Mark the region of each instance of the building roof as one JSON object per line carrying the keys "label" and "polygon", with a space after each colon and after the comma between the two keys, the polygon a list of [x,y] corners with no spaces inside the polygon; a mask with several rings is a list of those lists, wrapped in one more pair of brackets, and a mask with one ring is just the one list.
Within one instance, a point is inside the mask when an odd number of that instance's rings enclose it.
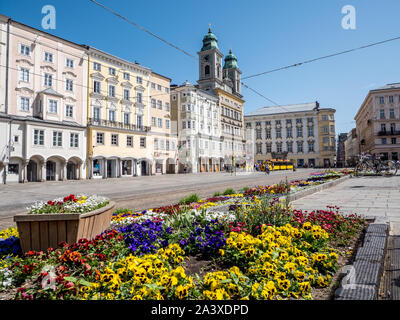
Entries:
{"label": "building roof", "polygon": [[392,84],[388,84],[378,88],[371,90],[374,91],[379,90],[396,89],[400,89],[400,83],[390,83]]}
{"label": "building roof", "polygon": [[305,112],[310,111],[314,111],[317,109],[316,102],[311,102],[313,103],[306,103],[289,105],[273,106],[267,106],[256,110],[245,115],[245,117],[256,116],[269,115],[287,113]]}

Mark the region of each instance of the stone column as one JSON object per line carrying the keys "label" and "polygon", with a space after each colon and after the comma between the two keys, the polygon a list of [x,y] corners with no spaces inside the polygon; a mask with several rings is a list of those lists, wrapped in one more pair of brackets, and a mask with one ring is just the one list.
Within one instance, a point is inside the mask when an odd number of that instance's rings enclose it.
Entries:
{"label": "stone column", "polygon": [[[117,172],[117,177],[120,177],[118,178],[122,177],[122,161],[121,159],[117,159],[116,162],[117,162],[117,166],[119,170],[118,174]],[[119,161],[119,166],[118,164]]]}
{"label": "stone column", "polygon": [[27,175],[27,165],[29,164],[29,160],[24,160],[23,163],[23,181],[21,182],[26,183],[28,182]]}
{"label": "stone column", "polygon": [[104,159],[103,162],[103,178],[106,179],[107,179],[107,159]]}
{"label": "stone column", "polygon": [[61,168],[62,174],[62,181],[67,181],[67,162],[61,162],[62,170]]}
{"label": "stone column", "polygon": [[42,182],[46,181],[46,161],[44,161],[40,163],[41,169],[41,176],[40,181]]}

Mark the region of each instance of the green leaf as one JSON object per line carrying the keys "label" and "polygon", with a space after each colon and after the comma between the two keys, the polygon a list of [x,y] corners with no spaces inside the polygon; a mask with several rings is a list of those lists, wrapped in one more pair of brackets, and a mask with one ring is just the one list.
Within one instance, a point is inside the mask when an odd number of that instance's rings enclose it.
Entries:
{"label": "green leaf", "polygon": [[77,282],[80,284],[84,286],[90,287],[91,285],[91,283],[83,279],[81,279]]}
{"label": "green leaf", "polygon": [[73,282],[76,282],[78,280],[74,277],[68,276],[63,278],[67,281]]}

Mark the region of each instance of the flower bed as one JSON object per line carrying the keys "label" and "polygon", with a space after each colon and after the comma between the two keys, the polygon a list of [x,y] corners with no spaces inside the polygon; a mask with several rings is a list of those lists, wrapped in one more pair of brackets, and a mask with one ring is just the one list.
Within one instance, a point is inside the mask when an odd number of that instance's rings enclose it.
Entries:
{"label": "flower bed", "polygon": [[[0,254],[0,290],[17,299],[193,299],[205,300],[224,299],[312,299],[313,290],[329,286],[340,265],[339,261],[343,251],[339,249],[355,239],[364,227],[364,221],[357,216],[346,217],[339,215],[335,208],[309,213],[293,210],[284,202],[275,197],[280,187],[247,189],[241,194],[213,197],[203,201],[136,212],[120,209],[115,211],[111,228],[91,240],[81,239],[75,243],[63,243],[56,247],[41,252],[35,251],[11,255],[12,249]],[[195,256],[208,263],[213,263],[213,270],[199,276],[192,265]],[[12,228],[2,232],[3,240],[18,236]],[[228,211],[211,211],[222,202],[230,207]]]}

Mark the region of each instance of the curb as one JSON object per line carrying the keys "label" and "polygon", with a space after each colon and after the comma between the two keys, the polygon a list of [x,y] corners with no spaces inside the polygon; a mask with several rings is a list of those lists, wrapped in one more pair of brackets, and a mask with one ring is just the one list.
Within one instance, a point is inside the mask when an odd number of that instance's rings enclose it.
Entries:
{"label": "curb", "polygon": [[376,220],[368,226],[363,243],[362,247],[358,248],[355,260],[352,265],[347,265],[343,267],[341,273],[344,277],[341,282],[341,286],[335,291],[335,300],[375,300],[377,299],[384,263],[387,246],[387,242],[389,231],[389,224]]}
{"label": "curb", "polygon": [[341,183],[350,178],[350,175],[346,175],[338,179],[315,186],[308,189],[303,190],[290,195],[281,197],[282,198],[286,198],[288,202],[294,201],[304,197],[315,193],[337,185]]}

